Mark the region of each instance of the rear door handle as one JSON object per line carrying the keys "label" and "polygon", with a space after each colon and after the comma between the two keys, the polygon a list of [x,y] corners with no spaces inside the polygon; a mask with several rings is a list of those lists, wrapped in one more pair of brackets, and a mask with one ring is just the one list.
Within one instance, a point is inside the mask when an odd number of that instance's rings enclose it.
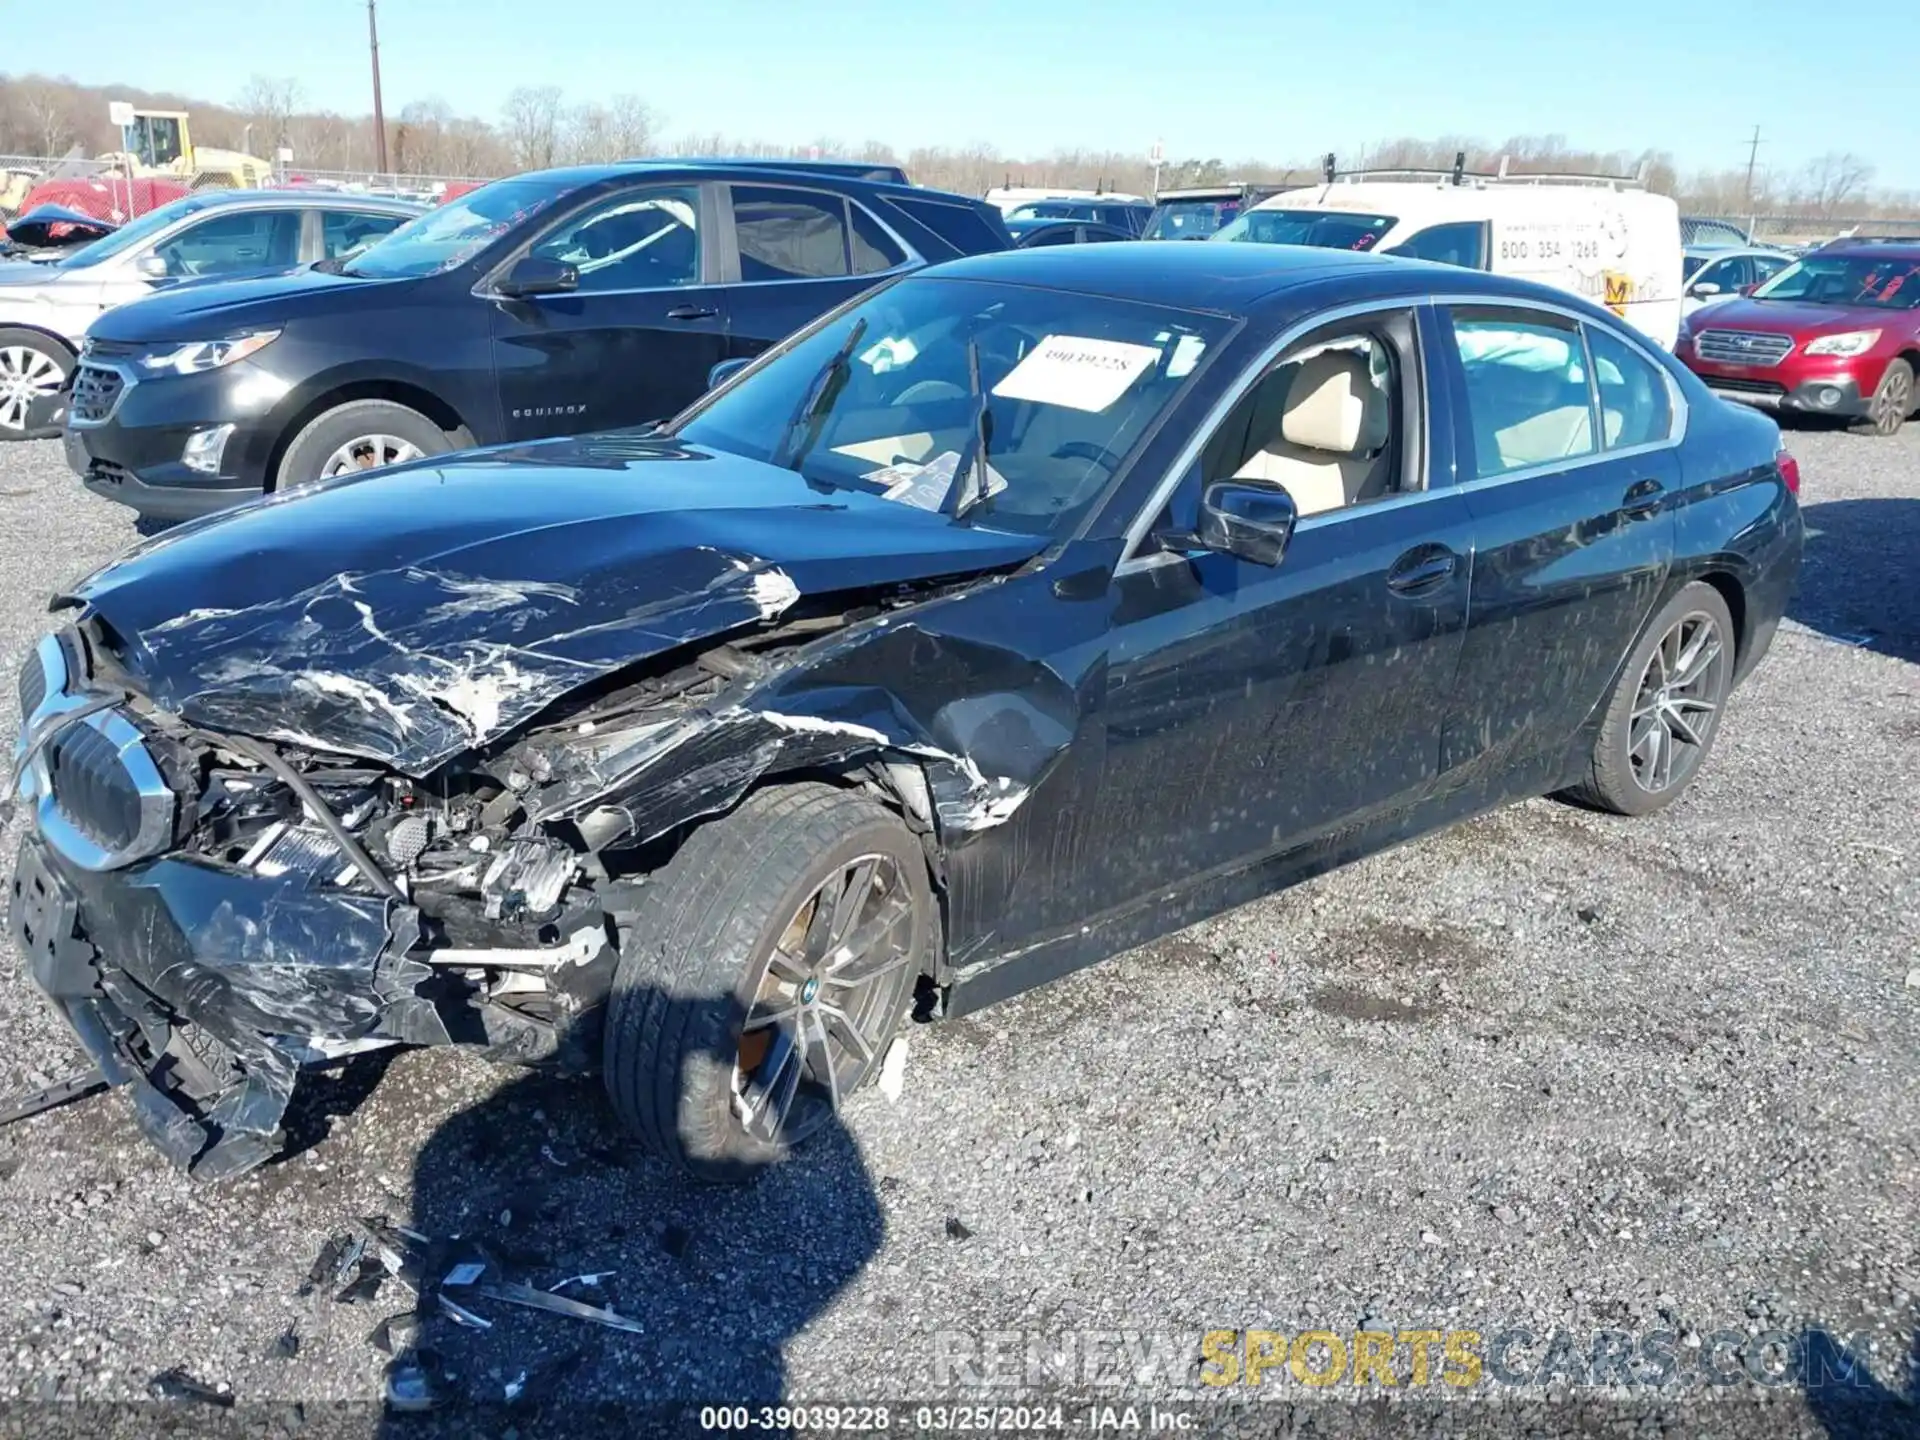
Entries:
{"label": "rear door handle", "polygon": [[667,318],[674,320],[687,321],[711,318],[717,315],[717,309],[690,304],[686,304],[671,308],[666,313]]}
{"label": "rear door handle", "polygon": [[1452,576],[1457,566],[1458,556],[1448,548],[1435,544],[1416,547],[1404,553],[1389,570],[1386,584],[1396,593],[1406,595],[1422,594],[1437,588]]}
{"label": "rear door handle", "polygon": [[1623,498],[1622,511],[1628,518],[1636,520],[1649,518],[1659,511],[1665,491],[1663,485],[1659,480],[1650,478],[1635,483],[1628,488]]}

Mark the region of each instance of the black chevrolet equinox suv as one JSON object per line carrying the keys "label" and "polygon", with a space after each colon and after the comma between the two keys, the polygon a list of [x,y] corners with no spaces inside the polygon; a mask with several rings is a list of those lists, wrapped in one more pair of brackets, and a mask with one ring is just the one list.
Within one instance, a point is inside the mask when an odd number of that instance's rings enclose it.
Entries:
{"label": "black chevrolet equinox suv", "polygon": [[266,278],[186,287],[112,310],[92,326],[73,378],[64,424],[68,460],[90,488],[159,523],[199,516],[278,488],[456,449],[634,425],[672,415],[702,392],[716,363],[752,356],[841,302],[899,271],[1011,245],[997,211],[980,201],[851,173],[842,165],[657,161],[540,171],[497,181],[445,203],[353,256]]}

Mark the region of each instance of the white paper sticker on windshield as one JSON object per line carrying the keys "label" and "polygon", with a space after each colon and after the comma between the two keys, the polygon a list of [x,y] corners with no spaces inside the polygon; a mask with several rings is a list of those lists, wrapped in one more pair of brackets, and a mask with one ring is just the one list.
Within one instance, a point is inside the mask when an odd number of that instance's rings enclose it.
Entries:
{"label": "white paper sticker on windshield", "polygon": [[[923,464],[900,464],[865,473],[863,479],[885,487],[883,498],[927,510],[940,511],[953,485],[960,458],[956,451],[945,451]],[[989,464],[986,468],[986,486],[983,498],[998,494],[1007,488],[1007,480]],[[977,483],[970,474],[968,480],[969,485]]]}
{"label": "white paper sticker on windshield", "polygon": [[1160,358],[1160,351],[1153,346],[1067,335],[1048,336],[990,392],[997,397],[1059,406],[1094,413],[1105,411]]}

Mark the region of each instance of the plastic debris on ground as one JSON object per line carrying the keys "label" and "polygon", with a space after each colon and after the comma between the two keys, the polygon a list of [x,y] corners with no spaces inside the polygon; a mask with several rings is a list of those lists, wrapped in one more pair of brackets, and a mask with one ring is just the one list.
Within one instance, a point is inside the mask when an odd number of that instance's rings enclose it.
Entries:
{"label": "plastic debris on ground", "polygon": [[900,1100],[904,1089],[906,1064],[908,1055],[908,1043],[905,1037],[896,1036],[890,1044],[883,1058],[877,1087],[881,1095],[891,1104],[897,1104]]}
{"label": "plastic debris on ground", "polygon": [[155,1375],[149,1382],[148,1392],[155,1399],[173,1402],[190,1402],[210,1405],[221,1408],[231,1408],[234,1404],[234,1397],[230,1391],[206,1384],[196,1379],[183,1368],[177,1366]]}
{"label": "plastic debris on ground", "polygon": [[[385,1400],[392,1411],[431,1410],[449,1399],[458,1379],[427,1339],[436,1322],[490,1331],[501,1317],[485,1313],[490,1302],[629,1333],[648,1333],[645,1322],[612,1309],[602,1287],[617,1274],[613,1270],[577,1272],[542,1288],[522,1277],[549,1264],[547,1257],[507,1243],[460,1237],[436,1239],[378,1217],[365,1217],[325,1240],[298,1293],[303,1296],[340,1286],[335,1299],[359,1304],[378,1298],[383,1282],[391,1278],[408,1292],[413,1307],[385,1317],[367,1335],[368,1346],[390,1357],[384,1372]],[[585,1358],[585,1349],[573,1349],[546,1363],[513,1371],[489,1397],[520,1407],[538,1406]],[[670,1251],[683,1254],[692,1236],[676,1227]],[[509,1208],[500,1223],[509,1228],[517,1217]],[[291,1329],[283,1339],[298,1347]]]}

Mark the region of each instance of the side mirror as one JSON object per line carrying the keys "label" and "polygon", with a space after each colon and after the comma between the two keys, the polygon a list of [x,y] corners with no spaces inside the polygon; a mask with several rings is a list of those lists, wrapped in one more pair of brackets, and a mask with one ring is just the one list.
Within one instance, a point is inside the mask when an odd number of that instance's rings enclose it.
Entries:
{"label": "side mirror", "polygon": [[1709,281],[1704,281],[1696,284],[1692,287],[1690,292],[1694,297],[1705,298],[1716,296],[1722,293],[1722,288],[1719,284]]}
{"label": "side mirror", "polygon": [[165,258],[157,254],[150,254],[139,257],[133,268],[143,278],[155,280],[163,280],[171,277],[170,267]]}
{"label": "side mirror", "polygon": [[721,361],[712,366],[707,377],[707,389],[711,391],[717,389],[726,383],[752,362],[749,357],[736,357]]}
{"label": "side mirror", "polygon": [[517,299],[571,292],[578,288],[579,276],[576,267],[571,264],[546,257],[527,255],[518,260],[496,284],[495,292],[502,297]]}
{"label": "side mirror", "polygon": [[1204,487],[1197,530],[1162,534],[1162,543],[1172,549],[1201,548],[1231,555],[1251,563],[1278,566],[1290,542],[1299,513],[1291,495],[1281,486],[1227,480],[1213,482]]}

